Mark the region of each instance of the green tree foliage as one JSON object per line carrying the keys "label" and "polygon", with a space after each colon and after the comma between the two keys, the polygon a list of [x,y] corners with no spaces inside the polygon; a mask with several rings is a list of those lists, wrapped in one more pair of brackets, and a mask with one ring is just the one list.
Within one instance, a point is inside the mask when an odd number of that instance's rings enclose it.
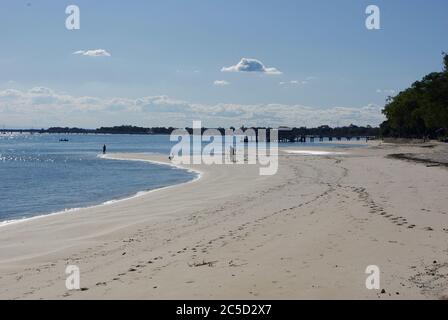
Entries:
{"label": "green tree foliage", "polygon": [[446,135],[448,131],[448,54],[443,53],[444,69],[442,72],[434,72],[427,75],[421,80],[416,82],[409,88],[399,93],[397,96],[389,98],[383,112],[388,120],[381,125],[383,135],[389,136],[408,137],[420,137],[424,136],[437,137]]}

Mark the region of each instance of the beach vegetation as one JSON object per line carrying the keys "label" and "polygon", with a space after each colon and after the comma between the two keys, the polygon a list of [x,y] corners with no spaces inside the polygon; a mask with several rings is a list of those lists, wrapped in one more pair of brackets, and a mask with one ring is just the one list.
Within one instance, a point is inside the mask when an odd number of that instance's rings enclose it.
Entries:
{"label": "beach vegetation", "polygon": [[448,54],[443,52],[444,69],[440,72],[432,72],[425,76],[420,80],[413,83],[411,87],[404,90],[394,97],[389,97],[383,112],[387,119],[381,126],[382,132],[384,136],[391,136],[403,138],[440,138],[448,136]]}

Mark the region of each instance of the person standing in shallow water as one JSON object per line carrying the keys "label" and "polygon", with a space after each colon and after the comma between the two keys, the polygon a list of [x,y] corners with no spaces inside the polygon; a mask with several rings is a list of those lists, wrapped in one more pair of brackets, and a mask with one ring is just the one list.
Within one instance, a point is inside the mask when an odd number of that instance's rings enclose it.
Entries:
{"label": "person standing in shallow water", "polygon": [[103,154],[106,154],[106,145],[103,145]]}

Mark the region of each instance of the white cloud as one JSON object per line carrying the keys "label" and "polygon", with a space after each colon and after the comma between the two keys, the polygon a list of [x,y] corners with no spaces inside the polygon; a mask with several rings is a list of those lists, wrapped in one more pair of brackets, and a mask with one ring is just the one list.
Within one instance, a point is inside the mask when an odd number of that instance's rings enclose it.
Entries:
{"label": "white cloud", "polygon": [[279,82],[279,85],[284,86],[290,85],[291,86],[297,86],[304,85],[308,84],[308,81],[304,80],[305,81],[292,80],[290,81],[285,81]]}
{"label": "white cloud", "polygon": [[42,95],[53,95],[54,93],[51,89],[44,87],[35,87],[29,90],[30,95],[31,94]]}
{"label": "white cloud", "polygon": [[0,122],[8,127],[23,127],[74,126],[94,128],[105,125],[112,125],[131,124],[149,127],[154,126],[169,126],[180,127],[191,126],[192,120],[202,120],[205,126],[214,127],[222,126],[224,127],[245,125],[250,126],[305,126],[310,127],[324,124],[333,125],[348,125],[352,123],[359,125],[377,125],[384,121],[380,106],[371,104],[363,107],[334,107],[326,108],[305,106],[296,104],[227,104],[223,103],[215,104],[203,104],[174,99],[167,96],[149,96],[136,99],[124,98],[104,98],[84,96],[73,96],[59,93],[48,88],[38,87],[25,91],[11,89],[0,91]]}
{"label": "white cloud", "polygon": [[213,84],[216,86],[226,86],[230,84],[228,81],[224,80],[215,80]]}
{"label": "white cloud", "polygon": [[394,95],[396,92],[396,90],[392,89],[378,89],[375,91],[379,94],[381,94]]}
{"label": "white cloud", "polygon": [[308,77],[304,80],[297,80],[283,81],[279,82],[279,85],[284,86],[297,86],[306,85],[313,81],[317,79],[316,77],[311,76],[309,77]]}
{"label": "white cloud", "polygon": [[272,75],[278,75],[283,73],[281,72],[275,68],[271,67],[267,67],[260,61],[256,59],[248,58],[242,58],[238,64],[228,67],[224,67],[220,70],[223,72],[254,72],[267,74]]}
{"label": "white cloud", "polygon": [[91,57],[110,57],[111,55],[110,53],[103,49],[93,49],[95,50],[90,50],[84,51],[86,50],[80,50],[73,53],[75,55],[79,55]]}
{"label": "white cloud", "polygon": [[22,94],[22,92],[21,91],[13,89],[7,89],[3,91],[0,91],[0,99],[2,100],[20,98]]}

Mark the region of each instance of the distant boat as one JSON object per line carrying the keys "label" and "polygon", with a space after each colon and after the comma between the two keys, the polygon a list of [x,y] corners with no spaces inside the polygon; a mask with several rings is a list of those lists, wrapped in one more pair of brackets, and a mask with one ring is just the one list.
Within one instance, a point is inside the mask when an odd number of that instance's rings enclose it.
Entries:
{"label": "distant boat", "polygon": [[69,142],[69,140],[67,139],[61,139],[58,141],[63,142]]}

